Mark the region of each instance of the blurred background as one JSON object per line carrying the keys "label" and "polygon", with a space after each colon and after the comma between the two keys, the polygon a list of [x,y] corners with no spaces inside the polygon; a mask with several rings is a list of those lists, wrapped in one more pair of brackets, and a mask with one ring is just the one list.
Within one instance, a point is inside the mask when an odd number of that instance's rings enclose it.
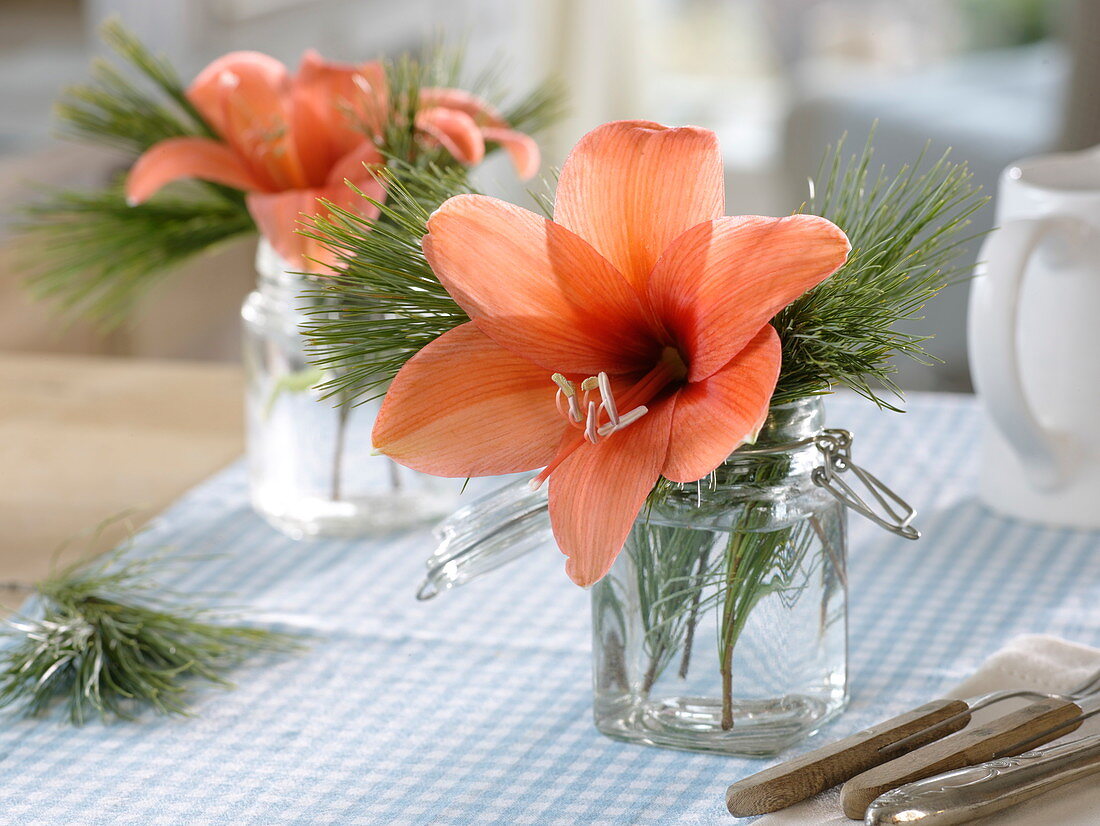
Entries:
{"label": "blurred background", "polygon": [[[232,245],[193,264],[150,294],[137,317],[109,334],[59,319],[49,306],[33,304],[21,288],[10,208],[33,197],[36,184],[99,185],[118,171],[119,159],[59,140],[52,136],[51,103],[63,86],[86,79],[89,62],[101,52],[96,28],[114,15],[147,43],[170,58],[187,79],[224,51],[256,48],[293,65],[310,46],[331,59],[358,61],[408,50],[421,52],[436,35],[466,42],[469,72],[503,59],[517,93],[557,73],[569,86],[572,112],[543,146],[546,165],[557,165],[576,138],[600,122],[629,116],[716,129],[725,149],[729,213],[785,214],[798,209],[825,147],[847,131],[853,148],[860,147],[877,119],[876,158],[890,169],[915,158],[927,141],[935,155],[950,147],[955,160],[967,160],[988,193],[995,190],[997,173],[1013,159],[1062,148],[1075,149],[1100,143],[1100,3],[1095,0],[530,0],[57,0],[0,0],[0,249],[0,353],[33,352],[233,361],[239,357],[239,304],[256,279],[249,244]],[[964,327],[967,286],[948,288],[917,329],[938,332],[931,348],[946,364],[935,369],[904,369],[900,383],[909,389],[969,390]],[[480,187],[497,195],[523,197],[504,159],[478,170]],[[987,208],[976,230],[989,228],[993,211]]]}

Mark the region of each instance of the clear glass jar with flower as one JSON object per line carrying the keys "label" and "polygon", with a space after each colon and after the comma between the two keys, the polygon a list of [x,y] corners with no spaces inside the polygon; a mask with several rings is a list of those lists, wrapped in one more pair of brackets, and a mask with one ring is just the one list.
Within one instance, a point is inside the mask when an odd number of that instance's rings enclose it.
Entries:
{"label": "clear glass jar with flower", "polygon": [[325,390],[331,375],[308,363],[303,325],[318,311],[318,288],[308,275],[297,273],[262,239],[257,252],[258,284],[242,306],[247,454],[250,495],[255,510],[276,528],[293,537],[352,536],[383,532],[438,520],[456,508],[459,487],[456,483],[408,470],[373,450],[370,435],[380,403],[379,399],[357,404]]}
{"label": "clear glass jar with flower", "polygon": [[[245,206],[261,237],[257,258],[258,284],[243,306],[247,394],[248,456],[252,500],[259,513],[290,536],[354,535],[398,528],[439,517],[453,509],[456,486],[433,480],[371,454],[370,430],[379,402],[326,389],[341,377],[336,369],[311,367],[306,360],[305,323],[328,311],[322,284],[340,268],[339,256],[312,234],[309,222],[338,214],[370,230],[388,193],[379,178],[386,166],[416,165],[433,176],[448,172],[462,177],[491,150],[505,149],[522,178],[532,177],[539,167],[539,150],[533,139],[477,94],[438,82],[453,79],[456,63],[442,52],[424,63],[409,59],[351,64],[330,63],[308,50],[294,74],[275,58],[256,52],[233,52],[215,60],[174,97],[201,126],[202,134],[181,135],[156,142],[137,159],[127,179],[126,195],[131,204],[143,204],[169,182],[193,178],[213,184],[218,195]],[[517,110],[527,120],[551,120],[557,97],[542,88],[521,102]],[[358,315],[373,317],[370,300],[357,304]],[[376,394],[385,389],[383,381],[372,383]]]}
{"label": "clear glass jar with flower", "polygon": [[754,445],[737,450],[706,479],[689,485],[660,484],[639,516],[616,563],[592,589],[594,709],[596,727],[612,737],[666,747],[768,756],[801,739],[841,711],[847,700],[846,512],[844,505],[813,479],[822,466],[823,402],[816,398],[773,408]]}
{"label": "clear glass jar with flower", "polygon": [[[364,253],[365,263],[391,274],[404,253],[407,283],[360,268],[360,277],[385,285],[420,339],[380,336],[375,349],[356,347],[355,354],[396,374],[373,430],[379,449],[403,465],[443,476],[483,476],[538,470],[532,477],[466,507],[442,525],[422,599],[552,539],[567,559],[566,572],[576,584],[593,588],[595,723],[610,736],[658,746],[746,755],[771,755],[811,733],[843,708],[846,696],[846,507],[912,539],[912,509],[850,459],[851,435],[825,428],[821,397],[842,384],[886,405],[874,386],[891,388],[892,355],[922,356],[921,339],[893,329],[950,279],[959,233],[980,203],[965,169],[942,161],[920,175],[908,168],[893,179],[868,177],[869,150],[846,166],[837,155],[809,214],[724,217],[721,155],[713,132],[627,120],[598,127],[577,144],[560,172],[551,218],[473,193],[456,194],[423,181],[386,208],[409,233],[402,243],[330,225],[331,238]],[[357,325],[338,320],[325,331],[329,341],[351,340]]]}

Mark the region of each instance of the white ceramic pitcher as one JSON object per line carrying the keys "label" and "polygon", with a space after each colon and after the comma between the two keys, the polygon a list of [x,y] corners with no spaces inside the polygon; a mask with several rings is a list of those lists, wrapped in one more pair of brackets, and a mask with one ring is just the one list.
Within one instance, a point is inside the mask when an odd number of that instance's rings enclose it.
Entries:
{"label": "white ceramic pitcher", "polygon": [[968,338],[971,369],[987,420],[983,435],[980,496],[989,506],[1007,515],[1054,524],[1100,528],[1100,151],[1099,147],[1084,152],[1046,156],[1022,161],[1008,168],[1001,177],[997,207],[997,228],[985,242],[970,297]]}

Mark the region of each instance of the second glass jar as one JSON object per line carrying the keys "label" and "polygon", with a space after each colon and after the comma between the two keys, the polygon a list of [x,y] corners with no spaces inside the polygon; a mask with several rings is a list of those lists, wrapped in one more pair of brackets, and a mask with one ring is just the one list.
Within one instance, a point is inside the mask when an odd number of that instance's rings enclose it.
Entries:
{"label": "second glass jar", "polygon": [[332,376],[309,364],[301,325],[310,318],[312,284],[307,277],[293,272],[263,239],[257,253],[258,284],[242,306],[246,390],[246,437],[250,493],[254,508],[270,523],[291,537],[352,536],[377,533],[436,520],[451,512],[457,503],[458,482],[427,476],[397,465],[387,457],[373,454],[370,437],[380,401],[354,404],[327,396],[321,388]]}

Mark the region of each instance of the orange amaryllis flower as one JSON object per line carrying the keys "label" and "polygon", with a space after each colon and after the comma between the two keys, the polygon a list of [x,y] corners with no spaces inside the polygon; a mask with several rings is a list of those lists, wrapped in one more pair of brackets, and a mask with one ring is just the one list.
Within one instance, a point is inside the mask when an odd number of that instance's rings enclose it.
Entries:
{"label": "orange amaryllis flower", "polygon": [[[314,52],[305,54],[299,74],[292,77],[280,61],[258,52],[234,52],[219,58],[203,70],[186,91],[189,100],[221,139],[186,137],[168,139],[155,144],[138,159],[127,178],[127,196],[131,203],[141,203],[169,182],[192,177],[247,191],[247,205],[259,229],[283,258],[296,267],[311,267],[310,258],[328,259],[320,244],[296,232],[301,216],[322,213],[321,197],[373,219],[378,211],[344,183],[348,179],[373,199],[382,200],[385,192],[366,166],[384,161],[371,136],[356,122],[372,115],[348,104],[365,96],[329,82],[324,63]],[[380,65],[367,63],[359,69],[357,88],[369,89],[383,79]]]}
{"label": "orange amaryllis flower", "polygon": [[[301,216],[325,214],[319,197],[374,220],[378,210],[344,183],[350,181],[372,200],[381,201],[386,193],[370,170],[384,161],[374,142],[382,133],[388,113],[388,94],[384,68],[377,62],[354,65],[325,62],[316,52],[308,51],[294,77],[279,60],[257,52],[234,52],[217,59],[203,70],[187,90],[187,97],[220,138],[187,137],[167,139],[151,147],[134,165],[127,182],[127,198],[138,204],[172,181],[191,177],[222,184],[248,192],[247,205],[261,232],[292,266],[317,268],[310,259],[330,264],[332,255],[317,242],[297,232]],[[416,124],[428,140],[439,143],[464,163],[478,163],[484,154],[486,140],[498,142],[510,152],[522,174],[533,175],[538,165],[538,149],[528,136],[510,130],[490,106],[461,90],[426,89]]]}
{"label": "orange amaryllis flower", "polygon": [[553,221],[493,198],[468,195],[450,199],[430,218],[423,248],[434,272],[471,319],[435,340],[407,362],[387,393],[373,433],[376,448],[409,467],[443,476],[479,476],[544,468],[536,481],[549,480],[549,512],[557,542],[568,558],[567,573],[583,586],[601,579],[617,556],[643,503],[661,474],[675,482],[695,481],[712,471],[738,446],[754,439],[766,416],[781,364],[781,344],[769,320],[785,305],[841,267],[850,248],[843,231],[819,216],[724,217],[723,169],[715,134],[695,127],[671,129],[651,122],[616,122],[599,127],[579,141],[562,168]]}
{"label": "orange amaryllis flower", "polygon": [[[537,144],[530,136],[512,129],[500,113],[485,100],[459,88],[427,87],[419,90],[414,127],[425,142],[442,147],[458,161],[467,165],[476,165],[485,158],[486,142],[498,144],[508,152],[520,177],[526,180],[534,176],[540,164],[540,154]],[[374,63],[361,66],[324,62],[311,60],[310,71],[319,81],[328,85],[334,96],[344,101],[344,106],[354,113],[358,121],[377,137],[382,135],[389,110],[389,94],[382,65]],[[306,71],[305,61],[300,74]]]}

